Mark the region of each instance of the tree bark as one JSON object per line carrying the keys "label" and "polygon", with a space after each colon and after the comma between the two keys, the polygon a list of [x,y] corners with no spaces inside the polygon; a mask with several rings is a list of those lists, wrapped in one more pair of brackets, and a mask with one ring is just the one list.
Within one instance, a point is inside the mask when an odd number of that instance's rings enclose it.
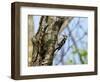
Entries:
{"label": "tree bark", "polygon": [[39,27],[39,29],[36,35],[34,36],[33,36],[32,40],[33,46],[32,61],[31,66],[41,66],[52,65],[54,53],[56,43],[58,39],[58,34],[60,30],[63,26],[65,23],[66,21],[66,25],[64,26],[67,26],[70,21],[71,21],[72,17],[58,17],[54,16],[56,17],[52,16],[42,16],[40,20]]}

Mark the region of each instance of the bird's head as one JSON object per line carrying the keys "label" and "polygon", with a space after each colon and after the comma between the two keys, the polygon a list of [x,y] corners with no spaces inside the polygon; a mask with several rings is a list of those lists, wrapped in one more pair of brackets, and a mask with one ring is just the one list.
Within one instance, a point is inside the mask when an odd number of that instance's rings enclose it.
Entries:
{"label": "bird's head", "polygon": [[63,35],[63,37],[67,39],[68,36],[67,35]]}

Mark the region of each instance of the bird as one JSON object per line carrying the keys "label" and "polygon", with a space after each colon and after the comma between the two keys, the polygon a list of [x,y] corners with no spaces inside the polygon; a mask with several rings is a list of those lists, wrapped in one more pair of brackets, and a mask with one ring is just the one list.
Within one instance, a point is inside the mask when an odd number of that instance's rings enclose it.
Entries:
{"label": "bird", "polygon": [[67,39],[68,36],[67,35],[63,35],[62,34],[63,38],[57,45],[57,49],[56,47],[54,51],[59,51],[65,43]]}

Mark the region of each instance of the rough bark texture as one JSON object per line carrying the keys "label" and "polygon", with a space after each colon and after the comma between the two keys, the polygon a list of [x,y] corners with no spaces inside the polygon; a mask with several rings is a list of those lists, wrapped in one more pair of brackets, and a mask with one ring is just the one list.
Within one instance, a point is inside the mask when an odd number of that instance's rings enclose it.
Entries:
{"label": "rough bark texture", "polygon": [[46,65],[44,66],[48,65],[52,65],[54,53],[55,47],[55,45],[58,39],[58,34],[61,28],[63,29],[62,26],[63,28],[65,24],[66,27],[70,21],[71,21],[72,17],[62,17],[46,16],[42,16],[40,20],[39,29],[36,35],[34,36],[33,36],[32,40],[33,46],[33,50],[32,57],[31,66],[41,66]]}

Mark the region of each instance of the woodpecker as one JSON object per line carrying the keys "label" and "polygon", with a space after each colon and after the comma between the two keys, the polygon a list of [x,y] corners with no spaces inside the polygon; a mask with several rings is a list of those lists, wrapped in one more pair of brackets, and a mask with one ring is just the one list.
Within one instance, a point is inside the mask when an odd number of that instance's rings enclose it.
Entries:
{"label": "woodpecker", "polygon": [[58,42],[58,46],[57,44],[58,47],[54,50],[56,51],[59,51],[65,43],[67,39],[67,36],[65,35],[63,35],[63,38],[59,44]]}

